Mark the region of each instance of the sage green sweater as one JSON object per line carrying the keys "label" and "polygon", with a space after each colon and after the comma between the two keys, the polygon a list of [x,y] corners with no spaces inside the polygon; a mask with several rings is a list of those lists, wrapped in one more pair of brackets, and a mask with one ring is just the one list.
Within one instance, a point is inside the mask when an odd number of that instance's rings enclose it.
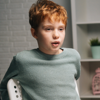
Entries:
{"label": "sage green sweater", "polygon": [[7,83],[10,78],[13,78],[19,80],[21,85],[22,89],[23,100],[80,100],[80,99],[75,89],[75,85],[74,78],[77,80],[79,78],[80,74],[80,56],[78,52],[76,50],[68,48],[62,48],[63,50],[63,52],[57,55],[51,55],[45,54],[42,52],[37,48],[38,49],[35,49],[23,51],[14,56],[9,68],[8,69],[0,85],[0,92],[1,90],[3,100],[9,100],[7,90]]}

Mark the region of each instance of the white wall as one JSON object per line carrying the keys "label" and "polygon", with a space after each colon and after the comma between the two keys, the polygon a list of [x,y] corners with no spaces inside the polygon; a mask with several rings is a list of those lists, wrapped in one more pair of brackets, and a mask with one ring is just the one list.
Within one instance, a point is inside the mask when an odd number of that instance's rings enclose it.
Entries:
{"label": "white wall", "polygon": [[[10,63],[13,57],[16,53],[21,51],[23,50],[32,49],[37,47],[37,43],[35,39],[31,36],[30,30],[30,26],[28,20],[28,13],[30,6],[37,0],[0,0],[0,78],[1,80],[9,66]],[[55,2],[59,4],[64,6],[67,9],[68,13],[68,24],[66,32],[66,37],[64,42],[63,47],[72,47],[72,40],[71,25],[70,4],[70,0],[52,0]]]}

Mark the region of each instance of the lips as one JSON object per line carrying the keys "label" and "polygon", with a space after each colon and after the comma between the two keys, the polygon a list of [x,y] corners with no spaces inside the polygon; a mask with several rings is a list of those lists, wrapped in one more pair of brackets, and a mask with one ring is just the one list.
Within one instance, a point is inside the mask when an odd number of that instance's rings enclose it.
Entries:
{"label": "lips", "polygon": [[57,47],[59,46],[60,42],[58,41],[56,41],[52,43],[52,46]]}

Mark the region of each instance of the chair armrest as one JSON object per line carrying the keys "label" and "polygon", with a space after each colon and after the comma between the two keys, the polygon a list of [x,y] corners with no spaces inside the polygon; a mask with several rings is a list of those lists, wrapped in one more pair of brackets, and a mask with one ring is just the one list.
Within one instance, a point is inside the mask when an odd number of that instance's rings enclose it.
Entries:
{"label": "chair armrest", "polygon": [[10,79],[7,84],[7,88],[9,97],[10,100],[22,100],[21,85],[20,87],[19,81],[18,81],[14,79]]}

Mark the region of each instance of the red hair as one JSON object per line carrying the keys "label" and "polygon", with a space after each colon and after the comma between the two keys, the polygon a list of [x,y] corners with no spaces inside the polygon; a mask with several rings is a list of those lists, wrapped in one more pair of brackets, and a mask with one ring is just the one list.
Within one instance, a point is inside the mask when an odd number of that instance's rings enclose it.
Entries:
{"label": "red hair", "polygon": [[47,17],[51,23],[52,21],[52,16],[55,21],[62,21],[65,25],[66,28],[67,24],[67,12],[65,8],[64,7],[57,4],[52,1],[48,0],[38,0],[37,3],[32,5],[29,11],[29,22],[32,28],[37,29],[39,26],[41,22],[43,22]]}

